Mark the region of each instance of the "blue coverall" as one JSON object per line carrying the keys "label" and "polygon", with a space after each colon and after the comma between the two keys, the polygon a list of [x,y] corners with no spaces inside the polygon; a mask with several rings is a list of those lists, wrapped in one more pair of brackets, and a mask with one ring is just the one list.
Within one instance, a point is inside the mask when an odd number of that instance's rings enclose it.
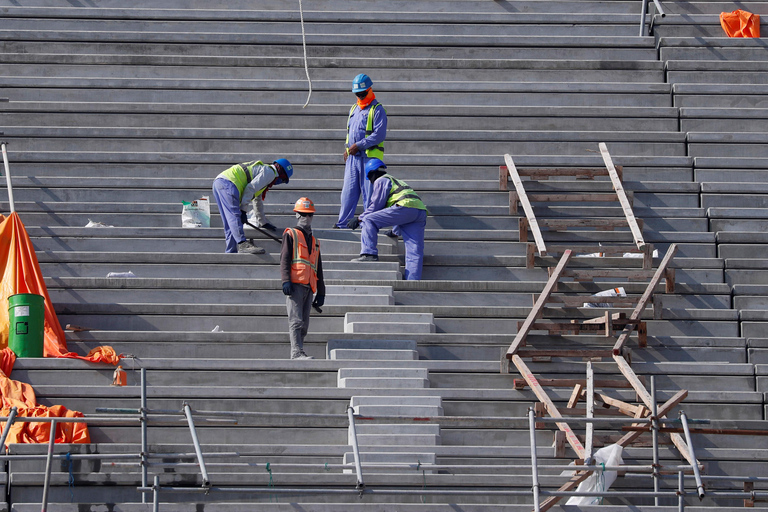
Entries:
{"label": "blue coverall", "polygon": [[385,207],[391,191],[391,181],[386,178],[380,178],[375,181],[370,202],[359,218],[361,225],[361,254],[378,255],[377,244],[377,236],[380,229],[389,226],[393,226],[393,232],[403,237],[405,248],[405,280],[421,280],[424,249],[424,237],[427,214],[425,210],[396,205]]}
{"label": "blue coverall", "polygon": [[349,155],[346,161],[344,178],[340,201],[341,205],[339,216],[336,226],[340,228],[346,228],[347,223],[354,215],[361,193],[363,197],[363,203],[364,209],[368,204],[371,193],[371,183],[366,179],[365,166],[368,159],[365,153],[365,149],[378,145],[385,140],[387,127],[387,116],[382,107],[374,110],[373,133],[366,137],[365,133],[368,114],[369,110],[379,103],[376,99],[369,106],[362,110],[356,107],[349,121],[349,147],[356,142],[359,152],[355,155]]}

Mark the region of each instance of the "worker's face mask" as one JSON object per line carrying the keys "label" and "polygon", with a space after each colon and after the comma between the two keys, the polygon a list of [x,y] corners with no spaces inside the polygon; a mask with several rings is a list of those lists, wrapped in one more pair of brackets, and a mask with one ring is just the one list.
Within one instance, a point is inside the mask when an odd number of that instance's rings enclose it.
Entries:
{"label": "worker's face mask", "polygon": [[312,220],[313,216],[311,215],[302,215],[298,213],[296,213],[297,221],[297,225],[302,228],[307,228],[311,227]]}

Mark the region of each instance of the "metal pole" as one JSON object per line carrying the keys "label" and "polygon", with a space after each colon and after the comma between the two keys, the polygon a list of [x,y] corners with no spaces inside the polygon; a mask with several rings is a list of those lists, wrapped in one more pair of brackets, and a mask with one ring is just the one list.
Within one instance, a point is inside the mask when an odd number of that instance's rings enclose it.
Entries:
{"label": "metal pole", "polygon": [[6,147],[8,143],[4,141],[0,143],[2,151],[4,165],[6,176],[6,180],[8,192],[8,196],[10,208],[11,213],[15,212],[15,205],[14,200],[10,173]]}
{"label": "metal pole", "polygon": [[153,512],[159,512],[159,493],[160,489],[159,482],[159,476],[155,474],[154,478],[153,489]]}
{"label": "metal pole", "polygon": [[18,411],[17,407],[13,406],[11,410],[2,433],[2,437],[0,437],[0,450],[5,451],[5,443],[10,431],[10,428],[16,417]]}
{"label": "metal pole", "polygon": [[[141,384],[141,404],[140,408],[141,420],[141,455],[142,477],[142,487],[147,487],[148,469],[148,460],[147,456],[148,452],[147,431],[147,389],[146,368],[141,368],[140,374]],[[147,498],[145,494],[142,494],[142,503],[146,503]]]}
{"label": "metal pole", "polygon": [[186,416],[194,446],[202,477],[202,483],[203,487],[209,487],[210,483],[198,437],[196,431],[194,421],[192,417],[190,406],[187,402],[184,402],[184,412]]}
{"label": "metal pole", "polygon": [[[656,396],[656,391],[655,376],[650,376],[652,407],[652,432],[653,454],[653,471],[652,475],[654,488],[654,492],[659,492],[659,473],[658,471],[659,465],[658,424],[658,412]],[[659,498],[655,496],[654,501],[655,506],[659,507]]]}
{"label": "metal pole", "polygon": [[705,493],[698,465],[698,461],[695,455],[686,415],[684,411],[680,411],[679,415],[682,422],[686,440],[688,446],[690,457],[693,462],[692,466],[697,486],[697,493],[700,500],[705,497]]}
{"label": "metal pole", "polygon": [[363,479],[361,463],[356,430],[354,416],[354,407],[348,406],[347,410],[349,421],[349,426],[352,436],[352,444],[355,462],[355,466],[357,475],[357,489],[363,489],[365,485]]}
{"label": "metal pole", "polygon": [[529,416],[529,428],[531,451],[532,483],[532,487],[534,503],[534,512],[540,512],[540,499],[539,494],[540,486],[538,477],[537,458],[535,432],[535,413],[533,408],[529,408],[528,412]]}
{"label": "metal pole", "polygon": [[682,470],[678,474],[678,508],[679,512],[684,512],[685,503],[684,496],[685,491],[684,490],[684,474]]}
{"label": "metal pole", "polygon": [[56,433],[56,423],[55,418],[51,423],[50,428],[48,450],[48,457],[47,457],[43,492],[41,512],[46,512],[47,508],[50,483],[50,478],[52,466],[52,461],[55,441]]}
{"label": "metal pole", "polygon": [[658,1],[660,0],[653,0],[657,10],[661,17],[665,17],[666,14],[661,6],[661,3]]}
{"label": "metal pole", "polygon": [[648,0],[642,0],[642,5],[641,18],[639,36],[642,37],[646,35],[646,14],[648,7]]}

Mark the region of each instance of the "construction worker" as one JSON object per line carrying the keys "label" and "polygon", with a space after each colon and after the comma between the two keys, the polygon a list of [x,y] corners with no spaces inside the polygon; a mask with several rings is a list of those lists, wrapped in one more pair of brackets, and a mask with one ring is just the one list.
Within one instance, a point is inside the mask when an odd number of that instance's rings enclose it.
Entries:
{"label": "construction worker", "polygon": [[226,253],[238,253],[263,254],[265,250],[247,241],[244,232],[244,226],[249,211],[255,210],[257,226],[276,232],[276,227],[267,221],[264,213],[263,200],[268,190],[273,186],[288,183],[293,173],[293,167],[287,159],[281,158],[269,165],[257,160],[232,166],[217,176],[213,183],[213,192],[223,221],[226,244]]}
{"label": "construction worker", "polygon": [[362,225],[361,244],[361,256],[350,261],[363,262],[378,261],[377,236],[380,229],[389,226],[393,226],[393,235],[402,235],[405,247],[405,272],[404,276],[406,280],[421,280],[424,246],[424,237],[427,214],[427,210],[421,199],[408,184],[395,178],[384,171],[387,167],[379,158],[372,158],[366,164],[366,177],[373,185],[371,201],[360,217],[349,220],[348,227],[353,230]]}
{"label": "construction worker", "polygon": [[326,291],[323,277],[322,262],[319,243],[313,235],[311,227],[313,216],[316,210],[312,200],[302,196],[295,204],[293,211],[296,212],[297,224],[295,228],[286,228],[284,232],[280,261],[283,293],[287,296],[286,300],[291,348],[291,359],[314,359],[303,351],[303,342],[308,330],[311,306],[319,312],[324,303]]}
{"label": "construction worker", "polygon": [[365,172],[365,164],[371,158],[383,158],[384,150],[383,143],[386,137],[387,123],[387,114],[382,104],[377,101],[372,90],[372,81],[366,74],[358,74],[353,81],[352,91],[357,97],[357,102],[350,109],[347,125],[347,135],[344,154],[345,171],[340,203],[341,203],[339,217],[335,227],[340,229],[345,228],[347,224],[354,216],[361,193],[363,198],[363,208],[367,206],[370,197],[371,185],[366,179]]}

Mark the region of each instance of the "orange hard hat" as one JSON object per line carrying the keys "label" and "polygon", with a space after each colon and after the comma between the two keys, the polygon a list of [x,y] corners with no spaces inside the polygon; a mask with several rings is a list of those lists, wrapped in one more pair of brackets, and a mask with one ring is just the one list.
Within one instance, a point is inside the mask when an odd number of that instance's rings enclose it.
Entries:
{"label": "orange hard hat", "polygon": [[302,197],[296,201],[293,211],[303,213],[315,213],[315,208],[314,204],[310,199],[306,197]]}

